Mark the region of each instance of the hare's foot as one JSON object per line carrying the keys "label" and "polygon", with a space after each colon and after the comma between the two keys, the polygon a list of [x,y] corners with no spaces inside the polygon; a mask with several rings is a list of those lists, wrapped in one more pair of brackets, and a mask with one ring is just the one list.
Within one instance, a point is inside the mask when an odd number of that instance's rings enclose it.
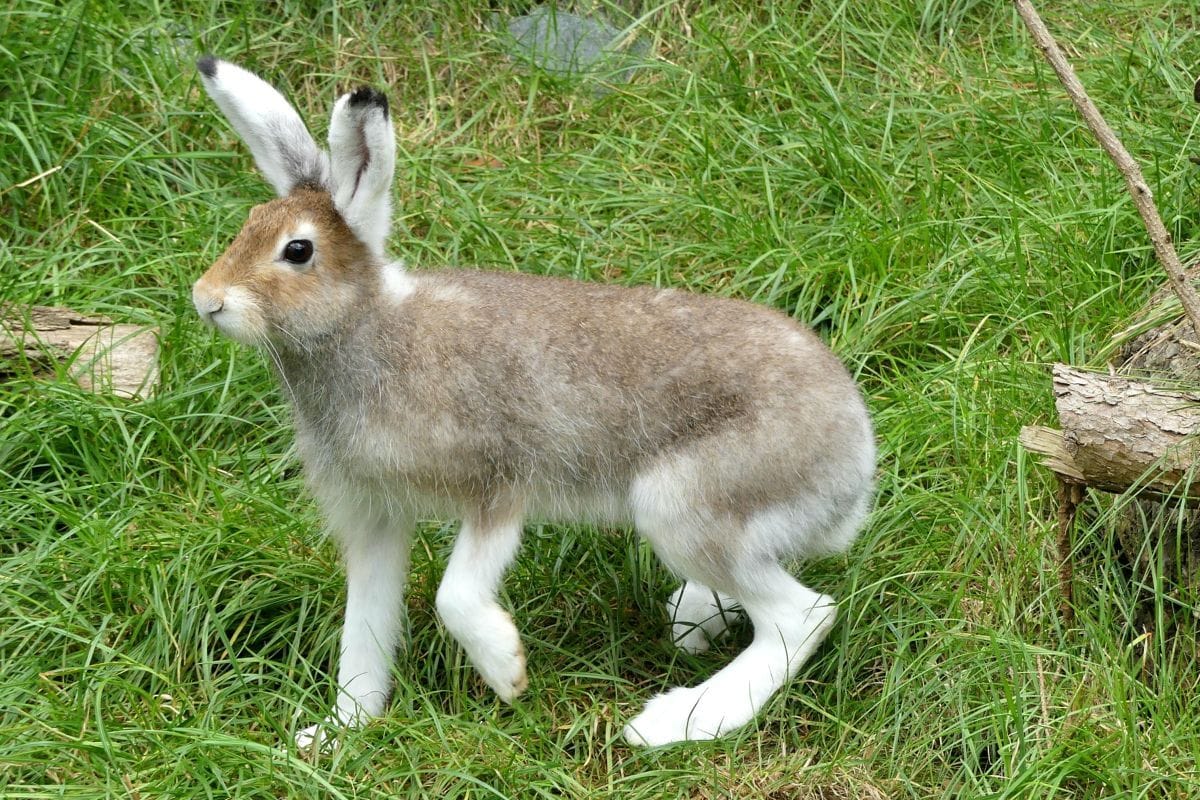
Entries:
{"label": "hare's foot", "polygon": [[341,726],[332,718],[327,718],[324,722],[308,726],[297,732],[294,737],[295,749],[303,756],[311,756],[318,753],[330,751],[337,748],[338,742],[334,729]]}
{"label": "hare's foot", "polygon": [[691,654],[703,653],[731,627],[743,614],[733,599],[715,592],[696,582],[690,581],[682,584],[667,600],[667,611],[672,623],[672,639],[679,648]]}
{"label": "hare's foot", "polygon": [[751,645],[729,664],[705,682],[693,688],[675,688],[652,699],[624,730],[626,740],[635,745],[658,746],[681,741],[711,739],[730,733],[751,721],[776,692],[786,684],[826,636],[837,616],[833,598],[808,590],[778,566],[757,573],[754,589],[742,593],[742,603],[755,627],[755,637]]}
{"label": "hare's foot", "polygon": [[510,614],[498,604],[497,595],[504,571],[515,556],[520,543],[521,525],[518,517],[500,523],[464,520],[436,597],[437,610],[448,630],[464,648],[470,660],[486,683],[506,702],[512,702],[526,687],[526,660],[519,634]]}

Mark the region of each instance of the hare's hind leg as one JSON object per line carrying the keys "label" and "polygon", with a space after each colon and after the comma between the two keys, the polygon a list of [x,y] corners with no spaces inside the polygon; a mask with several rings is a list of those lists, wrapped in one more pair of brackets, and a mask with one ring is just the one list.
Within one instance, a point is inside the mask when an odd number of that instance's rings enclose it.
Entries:
{"label": "hare's hind leg", "polygon": [[[844,524],[857,523],[850,513],[831,513],[819,497],[797,499],[746,520],[705,503],[704,482],[685,470],[664,468],[647,474],[633,485],[634,522],[667,566],[690,583],[696,581],[734,602],[747,614],[754,628],[753,642],[728,665],[697,687],[679,687],[653,698],[625,729],[625,737],[633,744],[654,746],[688,739],[711,739],[732,731],[749,722],[777,691],[791,679],[825,637],[837,618],[834,599],[803,586],[780,565],[774,553],[790,540],[802,553],[806,542]],[[701,607],[703,599],[685,589],[674,597],[676,606]],[[806,505],[826,513],[803,513]]]}
{"label": "hare's hind leg", "polygon": [[756,634],[750,646],[708,680],[694,687],[679,687],[654,697],[625,728],[625,738],[634,745],[655,746],[679,741],[717,738],[748,723],[777,691],[789,681],[825,637],[836,619],[835,600],[804,587],[777,564],[769,563],[737,580],[733,592],[753,623]]}
{"label": "hare's hind leg", "polygon": [[686,581],[667,600],[667,611],[672,624],[672,639],[680,649],[693,654],[705,652],[718,639],[744,614],[735,600],[712,590],[695,581]]}
{"label": "hare's hind leg", "polygon": [[482,517],[464,519],[436,597],[437,610],[448,630],[463,647],[472,663],[488,685],[506,702],[510,702],[526,688],[525,656],[518,632],[510,615],[498,604],[497,595],[503,575],[517,553],[522,531],[521,518],[516,515],[499,521]]}

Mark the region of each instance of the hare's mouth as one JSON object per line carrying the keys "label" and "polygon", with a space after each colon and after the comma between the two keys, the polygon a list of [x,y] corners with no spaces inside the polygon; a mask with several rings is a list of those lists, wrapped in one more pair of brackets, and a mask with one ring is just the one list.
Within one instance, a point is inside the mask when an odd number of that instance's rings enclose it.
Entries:
{"label": "hare's mouth", "polygon": [[265,322],[258,304],[248,292],[238,287],[230,287],[221,293],[207,292],[198,286],[193,289],[193,302],[199,316],[204,323],[213,326],[224,335],[239,342],[253,345],[261,341],[265,332]]}

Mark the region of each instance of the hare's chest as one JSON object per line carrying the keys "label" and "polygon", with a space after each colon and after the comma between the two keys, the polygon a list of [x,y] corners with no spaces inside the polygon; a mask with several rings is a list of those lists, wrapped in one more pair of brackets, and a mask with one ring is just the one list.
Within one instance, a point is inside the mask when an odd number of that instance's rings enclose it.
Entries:
{"label": "hare's chest", "polygon": [[405,413],[376,412],[346,416],[323,425],[306,424],[300,419],[297,428],[297,449],[307,469],[323,473],[337,473],[346,479],[371,485],[388,487],[397,492],[411,491],[423,494],[435,494],[444,489],[460,490],[471,485],[489,482],[488,466],[491,461],[480,446],[479,437],[475,436],[453,417],[425,410],[414,409]]}

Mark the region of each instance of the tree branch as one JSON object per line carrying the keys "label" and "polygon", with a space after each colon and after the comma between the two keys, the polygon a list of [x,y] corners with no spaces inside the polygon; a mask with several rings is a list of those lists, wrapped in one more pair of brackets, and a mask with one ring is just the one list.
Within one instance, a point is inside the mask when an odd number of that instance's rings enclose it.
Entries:
{"label": "tree branch", "polygon": [[1185,276],[1184,269],[1172,245],[1171,238],[1162,221],[1139,166],[1124,147],[1086,92],[1071,66],[1029,0],[1014,0],[1018,12],[1035,41],[1058,76],[1067,93],[1101,146],[1114,162],[1124,178],[1129,192],[1144,222],[1158,259],[1196,332],[1200,334],[1200,298]]}

